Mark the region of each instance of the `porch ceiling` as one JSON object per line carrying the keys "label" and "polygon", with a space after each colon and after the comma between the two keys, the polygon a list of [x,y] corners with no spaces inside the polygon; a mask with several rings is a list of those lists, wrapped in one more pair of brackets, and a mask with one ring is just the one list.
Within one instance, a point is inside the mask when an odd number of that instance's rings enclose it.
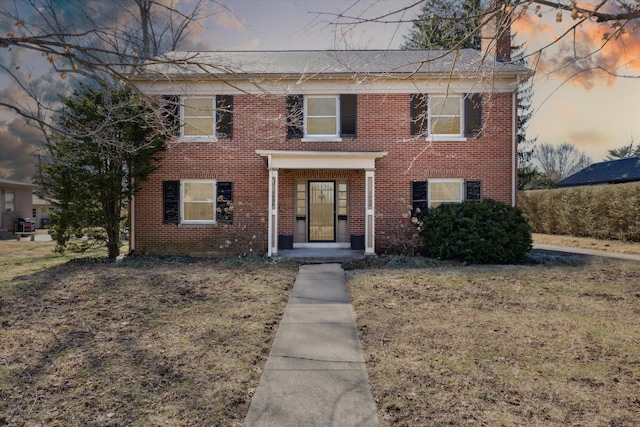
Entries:
{"label": "porch ceiling", "polygon": [[359,152],[343,151],[297,151],[275,150],[256,150],[256,153],[264,159],[267,163],[268,168],[273,169],[342,169],[375,170],[375,160],[385,156],[389,153],[385,151],[363,151]]}

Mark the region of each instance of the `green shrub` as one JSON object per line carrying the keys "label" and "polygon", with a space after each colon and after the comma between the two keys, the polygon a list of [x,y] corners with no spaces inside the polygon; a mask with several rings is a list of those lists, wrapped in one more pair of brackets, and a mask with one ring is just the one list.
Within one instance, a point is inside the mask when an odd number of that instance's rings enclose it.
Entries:
{"label": "green shrub", "polygon": [[423,249],[426,255],[440,259],[454,260],[477,264],[500,264],[522,262],[532,245],[531,229],[520,209],[492,200],[485,200],[481,202],[464,202],[460,204],[444,204],[424,212],[420,215],[420,233],[423,243]]}

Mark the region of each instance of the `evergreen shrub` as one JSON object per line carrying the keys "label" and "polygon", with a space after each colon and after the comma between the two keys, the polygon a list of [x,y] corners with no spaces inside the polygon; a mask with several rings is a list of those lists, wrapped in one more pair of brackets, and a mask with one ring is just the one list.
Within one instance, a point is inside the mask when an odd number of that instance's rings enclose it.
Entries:
{"label": "evergreen shrub", "polygon": [[419,214],[420,234],[423,244],[423,251],[426,256],[447,260],[455,260],[476,264],[505,264],[522,262],[532,246],[531,227],[519,208],[515,208],[503,203],[491,200],[485,200],[481,202],[464,202],[460,204],[444,204]]}

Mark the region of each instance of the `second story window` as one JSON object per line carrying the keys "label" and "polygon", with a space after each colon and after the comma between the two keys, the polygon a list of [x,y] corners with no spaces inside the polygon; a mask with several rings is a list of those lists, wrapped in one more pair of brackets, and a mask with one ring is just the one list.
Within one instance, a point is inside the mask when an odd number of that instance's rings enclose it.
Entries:
{"label": "second story window", "polygon": [[223,95],[204,97],[191,97],[172,95],[164,95],[165,124],[170,128],[170,132],[174,133],[184,140],[189,141],[209,141],[221,138],[232,138],[233,122],[233,95]]}
{"label": "second story window", "polygon": [[428,137],[443,138],[458,138],[479,136],[481,132],[482,122],[481,112],[482,104],[481,94],[451,95],[437,95],[415,94],[411,96],[411,134],[415,136],[423,135]]}
{"label": "second story window", "polygon": [[313,141],[340,142],[342,137],[355,137],[357,126],[357,96],[353,94],[346,94],[342,95],[292,95],[287,97],[287,137],[292,138],[300,137],[304,141]]}

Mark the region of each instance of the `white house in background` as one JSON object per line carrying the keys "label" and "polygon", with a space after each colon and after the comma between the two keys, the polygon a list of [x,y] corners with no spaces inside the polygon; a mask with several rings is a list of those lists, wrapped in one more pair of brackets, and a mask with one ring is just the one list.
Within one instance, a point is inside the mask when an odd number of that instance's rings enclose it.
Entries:
{"label": "white house in background", "polygon": [[31,220],[35,223],[37,228],[43,228],[50,223],[50,218],[49,209],[51,205],[49,202],[39,197],[35,193],[32,196],[32,213]]}
{"label": "white house in background", "polygon": [[25,183],[3,179],[0,179],[0,231],[9,232],[14,232],[17,224],[22,220],[27,218],[31,219],[34,213],[33,204],[33,192],[38,186],[34,184]]}

